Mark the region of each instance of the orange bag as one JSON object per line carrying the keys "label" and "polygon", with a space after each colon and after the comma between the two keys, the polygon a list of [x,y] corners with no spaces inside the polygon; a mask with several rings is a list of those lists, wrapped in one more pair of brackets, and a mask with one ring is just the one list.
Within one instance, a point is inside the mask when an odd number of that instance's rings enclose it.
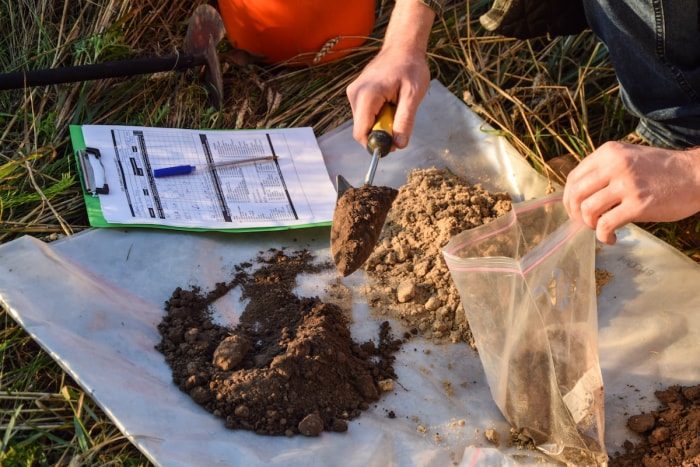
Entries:
{"label": "orange bag", "polygon": [[[375,18],[375,0],[356,0],[348,2],[339,2],[324,0],[218,0],[219,7],[227,32],[228,40],[234,47],[267,57],[265,63],[286,63],[296,65],[320,63],[340,58],[346,55],[351,49],[362,45],[374,28]],[[333,45],[316,63],[313,58],[324,48]],[[338,43],[328,42],[338,38]]]}

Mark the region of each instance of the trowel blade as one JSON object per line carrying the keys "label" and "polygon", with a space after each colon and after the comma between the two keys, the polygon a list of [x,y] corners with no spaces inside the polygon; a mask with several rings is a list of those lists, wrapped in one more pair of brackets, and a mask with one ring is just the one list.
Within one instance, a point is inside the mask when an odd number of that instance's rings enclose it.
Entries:
{"label": "trowel blade", "polygon": [[348,189],[352,188],[352,186],[342,175],[338,174],[336,177],[337,197],[338,200]]}

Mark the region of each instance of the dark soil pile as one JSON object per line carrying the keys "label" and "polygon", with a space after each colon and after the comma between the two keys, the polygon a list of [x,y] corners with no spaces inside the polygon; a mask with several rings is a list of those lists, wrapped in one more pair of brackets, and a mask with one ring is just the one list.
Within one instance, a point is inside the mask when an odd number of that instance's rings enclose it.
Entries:
{"label": "dark soil pile", "polygon": [[[174,383],[208,411],[224,419],[228,428],[250,430],[260,434],[317,436],[322,431],[346,431],[348,422],[380,398],[382,387],[387,387],[386,381],[396,378],[393,368],[394,354],[401,342],[393,339],[387,321],[381,324],[376,341],[359,344],[352,339],[346,313],[336,305],[322,302],[317,298],[299,297],[293,293],[297,275],[332,268],[332,264],[315,265],[311,254],[305,250],[288,254],[279,250],[271,250],[270,254],[258,257],[259,268],[251,272],[252,264],[237,265],[235,277],[229,283],[220,283],[207,294],[196,288],[185,290],[177,288],[166,303],[167,314],[158,327],[163,340],[156,346],[172,369]],[[209,305],[235,287],[241,287],[243,298],[250,300],[234,329],[213,323]]]}
{"label": "dark soil pile", "polygon": [[655,393],[662,405],[653,412],[631,416],[628,420],[628,427],[640,436],[640,441],[635,444],[629,440],[624,443],[625,454],[617,453],[611,457],[609,465],[617,467],[637,467],[700,466],[700,385],[688,387],[674,386]]}

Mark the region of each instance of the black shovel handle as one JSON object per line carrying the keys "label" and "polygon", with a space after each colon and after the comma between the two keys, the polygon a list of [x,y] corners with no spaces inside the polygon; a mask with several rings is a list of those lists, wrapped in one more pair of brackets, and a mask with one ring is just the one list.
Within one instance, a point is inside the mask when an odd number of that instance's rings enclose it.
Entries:
{"label": "black shovel handle", "polygon": [[28,87],[85,81],[108,78],[121,77],[153,73],[188,69],[197,66],[204,65],[206,61],[204,57],[184,54],[175,54],[161,57],[148,57],[77,66],[72,66],[32,71],[23,71],[0,75],[0,90],[17,89]]}

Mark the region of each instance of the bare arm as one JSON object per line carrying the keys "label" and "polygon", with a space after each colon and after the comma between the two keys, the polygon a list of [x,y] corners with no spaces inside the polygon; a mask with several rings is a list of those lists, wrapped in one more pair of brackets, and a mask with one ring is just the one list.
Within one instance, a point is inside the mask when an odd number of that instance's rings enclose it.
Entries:
{"label": "bare arm", "polygon": [[564,192],[564,203],[571,218],[582,222],[596,231],[597,238],[604,243],[612,244],[616,242],[615,230],[631,222],[672,222],[688,217],[700,211],[700,148],[685,150],[672,150],[614,142],[608,142],[586,157],[568,176]]}
{"label": "bare arm", "polygon": [[426,58],[427,44],[436,12],[419,0],[396,0],[381,50],[347,89],[347,94],[353,114],[354,124],[353,137],[364,146],[371,128],[380,109],[386,101],[397,104],[393,129],[395,147],[402,148],[407,145],[414,125],[416,111],[428,88],[430,79]]}

